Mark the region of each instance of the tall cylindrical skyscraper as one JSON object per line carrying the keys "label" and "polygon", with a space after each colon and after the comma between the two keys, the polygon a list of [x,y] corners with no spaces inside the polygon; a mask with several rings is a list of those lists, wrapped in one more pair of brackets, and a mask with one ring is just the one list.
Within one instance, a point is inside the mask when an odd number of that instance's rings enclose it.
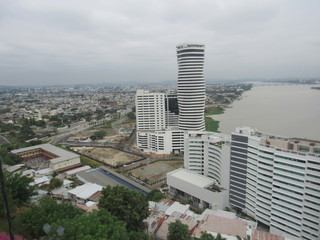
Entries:
{"label": "tall cylindrical skyscraper", "polygon": [[179,129],[184,130],[205,130],[204,112],[205,106],[205,86],[203,70],[204,58],[204,52],[205,46],[201,44],[192,44],[182,44],[177,46],[178,74],[177,94],[178,98],[179,114]]}

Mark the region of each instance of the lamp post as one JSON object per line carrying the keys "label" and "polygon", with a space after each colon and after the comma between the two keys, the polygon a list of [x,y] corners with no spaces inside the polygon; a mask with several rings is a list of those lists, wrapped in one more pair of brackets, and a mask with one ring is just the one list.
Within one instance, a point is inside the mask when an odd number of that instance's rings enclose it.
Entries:
{"label": "lamp post", "polygon": [[8,228],[9,232],[10,240],[14,240],[14,236],[12,227],[11,223],[11,219],[10,210],[9,208],[7,195],[6,188],[4,180],[4,176],[2,166],[2,158],[0,155],[0,178],[2,194],[4,206],[6,214],[8,224]]}

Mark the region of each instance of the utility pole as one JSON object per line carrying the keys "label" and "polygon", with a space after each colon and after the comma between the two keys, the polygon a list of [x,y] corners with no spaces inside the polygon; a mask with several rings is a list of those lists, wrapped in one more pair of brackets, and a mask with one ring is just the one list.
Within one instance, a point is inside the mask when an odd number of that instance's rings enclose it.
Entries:
{"label": "utility pole", "polygon": [[10,210],[9,208],[7,195],[6,188],[4,180],[4,176],[2,166],[2,158],[0,155],[0,179],[2,194],[4,206],[7,218],[9,234],[10,238],[10,240],[14,240],[14,236],[11,223],[11,219]]}

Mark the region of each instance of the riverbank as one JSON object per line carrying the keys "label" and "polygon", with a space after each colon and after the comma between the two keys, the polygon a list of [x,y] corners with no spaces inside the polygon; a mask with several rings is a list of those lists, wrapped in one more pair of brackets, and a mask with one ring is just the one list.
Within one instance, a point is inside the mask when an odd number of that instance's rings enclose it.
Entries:
{"label": "riverbank", "polygon": [[220,121],[215,119],[214,115],[220,115],[224,113],[225,109],[230,108],[230,104],[231,104],[236,100],[242,99],[244,93],[251,90],[254,84],[248,83],[233,83],[231,84],[217,84],[207,85],[207,102],[208,104],[205,109],[205,127],[206,131],[219,132],[219,127]]}
{"label": "riverbank", "polygon": [[215,120],[211,117],[214,115],[223,114],[225,110],[221,107],[219,106],[211,106],[205,108],[205,127],[206,131],[217,132],[218,132],[219,127],[219,123],[220,121]]}

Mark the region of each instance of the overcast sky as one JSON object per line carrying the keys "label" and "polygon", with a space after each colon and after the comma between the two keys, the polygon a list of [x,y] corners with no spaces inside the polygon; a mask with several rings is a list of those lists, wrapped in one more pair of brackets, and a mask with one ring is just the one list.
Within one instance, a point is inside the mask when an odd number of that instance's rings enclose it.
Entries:
{"label": "overcast sky", "polygon": [[176,44],[193,42],[205,44],[205,79],[281,78],[292,77],[320,77],[320,0],[314,0],[20,0],[0,0],[0,85],[42,85],[88,83],[142,82],[175,81],[177,77]]}

